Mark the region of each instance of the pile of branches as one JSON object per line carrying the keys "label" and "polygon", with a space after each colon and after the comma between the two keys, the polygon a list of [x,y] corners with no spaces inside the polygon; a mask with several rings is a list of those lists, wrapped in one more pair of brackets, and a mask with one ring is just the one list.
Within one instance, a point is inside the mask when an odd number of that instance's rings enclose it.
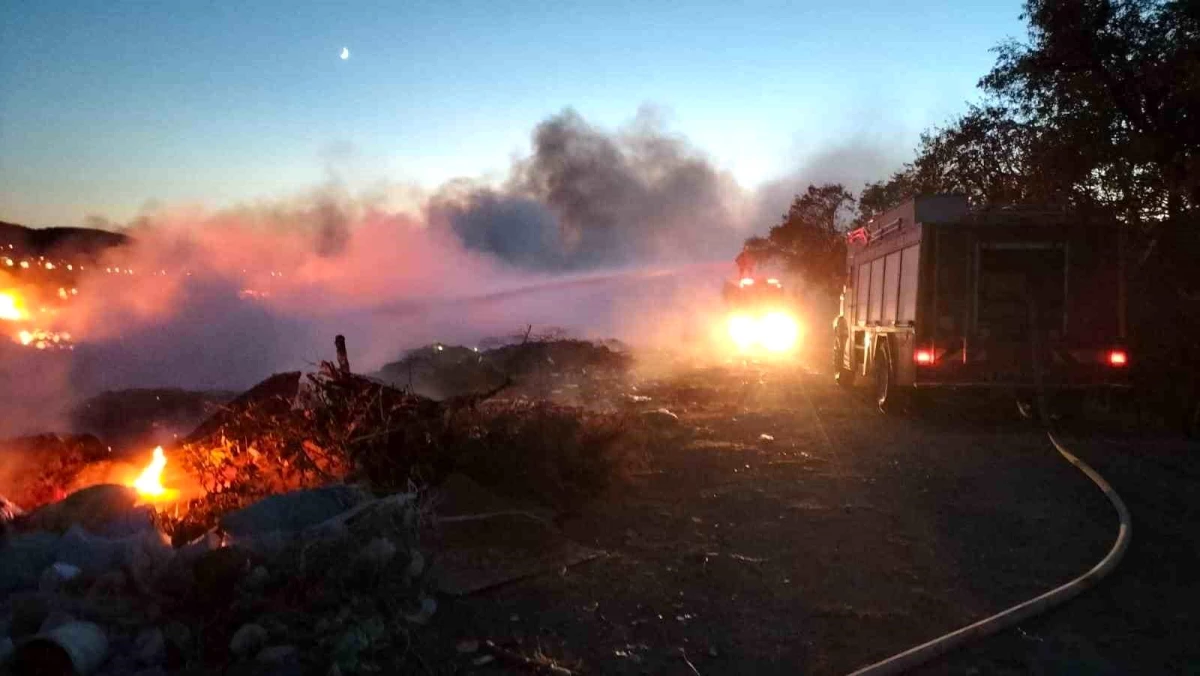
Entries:
{"label": "pile of branches", "polygon": [[[528,331],[512,338],[515,342],[482,349],[451,345],[434,344],[408,352],[401,360],[384,365],[377,374],[382,380],[435,397],[485,390],[510,379],[517,383],[511,392],[538,398],[553,398],[581,404],[609,399],[632,364],[632,356],[616,341],[598,343],[566,338],[559,332],[536,335]],[[590,395],[580,392],[586,389],[594,390]]]}
{"label": "pile of branches", "polygon": [[379,494],[434,486],[456,470],[504,494],[571,513],[641,465],[646,437],[643,419],[628,412],[601,412],[518,397],[504,401],[492,397],[513,384],[510,377],[488,390],[438,401],[353,374],[326,361],[315,374],[281,374],[266,381],[230,404],[191,435],[182,446],[182,463],[206,494],[188,504],[186,520],[169,529],[179,542],[214,525],[221,515],[276,494],[340,482],[357,483]]}
{"label": "pile of branches", "polygon": [[299,377],[293,397],[281,392],[257,399],[251,398],[225,410],[218,424],[202,426],[206,434],[193,436],[182,446],[182,461],[207,494],[189,504],[188,519],[196,529],[211,525],[220,515],[278,493],[341,482],[360,483],[381,494],[438,482],[453,468],[458,450],[472,431],[470,426],[455,421],[466,411],[498,390],[440,402],[399,390],[344,371],[325,361],[317,373]]}

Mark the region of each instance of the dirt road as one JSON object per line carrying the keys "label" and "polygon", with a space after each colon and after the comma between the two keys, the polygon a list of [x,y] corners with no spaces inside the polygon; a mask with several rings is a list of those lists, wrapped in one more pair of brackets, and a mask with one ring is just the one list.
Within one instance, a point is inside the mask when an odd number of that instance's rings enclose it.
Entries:
{"label": "dirt road", "polygon": [[[1115,514],[1102,494],[1055,453],[1041,434],[997,407],[957,407],[921,420],[892,420],[873,413],[864,398],[840,390],[826,378],[794,367],[726,367],[694,370],[643,385],[639,392],[678,415],[652,450],[649,471],[563,527],[570,537],[610,553],[601,559],[444,605],[436,628],[419,648],[452,671],[471,671],[469,658],[446,651],[459,639],[495,640],[592,674],[839,674],[853,670],[1040,593],[1087,569],[1103,556],[1115,535]],[[1198,564],[1193,518],[1198,498],[1187,496],[1196,476],[1195,449],[1179,442],[1124,438],[1118,441],[1075,435],[1072,446],[1125,496],[1135,518],[1134,544],[1118,574],[1068,607],[923,668],[923,673],[1181,673],[1200,664],[1197,619],[1190,613],[1191,581]]]}

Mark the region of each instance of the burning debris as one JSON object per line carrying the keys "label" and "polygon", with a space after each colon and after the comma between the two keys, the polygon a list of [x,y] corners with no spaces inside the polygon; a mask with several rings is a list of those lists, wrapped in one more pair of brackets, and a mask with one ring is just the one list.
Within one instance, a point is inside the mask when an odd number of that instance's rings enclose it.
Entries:
{"label": "burning debris", "polygon": [[167,462],[162,446],[154,448],[152,461],[134,481],[132,485],[138,492],[139,496],[145,501],[150,502],[171,500],[177,495],[177,491],[166,488],[162,485],[162,474]]}

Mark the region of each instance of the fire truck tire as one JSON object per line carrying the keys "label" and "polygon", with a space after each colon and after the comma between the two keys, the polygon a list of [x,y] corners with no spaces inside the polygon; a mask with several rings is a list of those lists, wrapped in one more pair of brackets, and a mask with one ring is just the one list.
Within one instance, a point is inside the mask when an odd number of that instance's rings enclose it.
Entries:
{"label": "fire truck tire", "polygon": [[877,348],[874,364],[874,392],[876,401],[880,411],[886,414],[898,414],[903,412],[906,408],[901,388],[895,387],[894,370],[890,350],[886,342]]}
{"label": "fire truck tire", "polygon": [[841,369],[835,376],[835,380],[840,387],[849,388],[853,387],[855,379],[855,373],[849,370]]}
{"label": "fire truck tire", "polygon": [[833,367],[837,384],[845,388],[849,388],[854,385],[855,377],[855,372],[844,368],[844,358],[846,346],[846,341],[841,338],[835,338]]}

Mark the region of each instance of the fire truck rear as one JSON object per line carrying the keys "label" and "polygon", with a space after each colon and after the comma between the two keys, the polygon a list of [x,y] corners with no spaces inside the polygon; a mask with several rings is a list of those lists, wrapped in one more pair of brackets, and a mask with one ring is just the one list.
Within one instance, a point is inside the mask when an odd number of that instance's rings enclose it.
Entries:
{"label": "fire truck rear", "polygon": [[1126,347],[1124,288],[1116,223],[1076,218],[1064,213],[1017,208],[971,211],[963,195],[930,195],[911,199],[849,234],[848,273],[834,330],[834,368],[839,383],[869,385],[882,411],[904,410],[917,393],[939,388],[1007,388],[1027,402],[1036,387],[1056,394],[1127,386],[1131,356]]}

